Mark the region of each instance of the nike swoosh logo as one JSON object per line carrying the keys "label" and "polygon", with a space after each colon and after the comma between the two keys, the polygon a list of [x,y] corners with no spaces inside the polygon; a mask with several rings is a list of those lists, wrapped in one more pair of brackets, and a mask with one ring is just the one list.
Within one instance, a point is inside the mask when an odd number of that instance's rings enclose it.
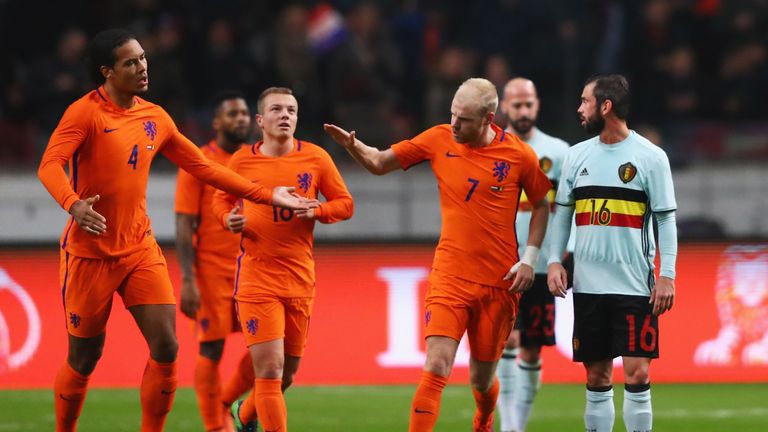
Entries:
{"label": "nike swoosh logo", "polygon": [[115,131],[119,129],[118,128],[110,129],[106,127],[105,127],[103,132],[106,133],[110,133]]}
{"label": "nike swoosh logo", "polygon": [[418,408],[415,408],[414,411],[417,414],[434,414],[433,412],[426,410],[422,410]]}
{"label": "nike swoosh logo", "polygon": [[80,399],[69,397],[65,397],[65,395],[63,394],[59,394],[60,399],[64,400],[65,401],[79,401]]}
{"label": "nike swoosh logo", "polygon": [[452,153],[448,151],[445,153],[446,157],[452,158],[459,157],[460,157],[460,155]]}

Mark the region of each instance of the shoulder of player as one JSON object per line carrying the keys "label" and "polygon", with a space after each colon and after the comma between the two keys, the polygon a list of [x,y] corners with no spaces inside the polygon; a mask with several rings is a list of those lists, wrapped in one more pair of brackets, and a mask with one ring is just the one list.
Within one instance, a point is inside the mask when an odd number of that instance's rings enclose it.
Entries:
{"label": "shoulder of player", "polygon": [[448,139],[452,141],[453,137],[450,124],[438,124],[423,131],[419,136],[426,135],[433,136],[434,138],[443,139]]}

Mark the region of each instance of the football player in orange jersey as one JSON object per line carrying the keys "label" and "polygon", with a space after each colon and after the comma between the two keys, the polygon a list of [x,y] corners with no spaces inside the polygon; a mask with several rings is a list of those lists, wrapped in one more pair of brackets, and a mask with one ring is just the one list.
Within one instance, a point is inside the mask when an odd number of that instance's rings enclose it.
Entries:
{"label": "football player in orange jersey", "polygon": [[[530,287],[549,212],[546,196],[551,184],[540,168],[535,152],[517,137],[502,130],[493,123],[498,101],[495,86],[485,79],[472,78],[464,82],[456,92],[451,107],[451,123],[436,126],[409,140],[402,141],[383,151],[368,146],[356,139],[355,134],[333,125],[325,125],[326,132],[349,152],[355,160],[372,173],[382,175],[399,168],[405,169],[424,161],[429,161],[438,183],[443,224],[425,299],[426,359],[423,373],[411,406],[409,431],[432,431],[438,418],[441,394],[450,374],[460,339],[467,332],[470,348],[470,380],[477,407],[473,422],[473,431],[491,431],[499,384],[495,377],[495,369],[515,319],[520,291]],[[518,201],[523,187],[533,207],[528,241],[523,257],[518,259],[515,224]]]}
{"label": "football player in orange jersey", "polygon": [[[229,406],[252,386],[254,377],[250,357],[246,351],[237,369],[226,385],[222,387],[219,367],[226,336],[241,329],[236,318],[233,295],[236,258],[239,252],[240,236],[222,227],[211,209],[214,188],[201,182],[185,171],[179,169],[175,201],[176,221],[176,248],[182,275],[180,311],[194,321],[199,348],[195,369],[194,385],[205,431],[218,431],[230,429],[225,422],[229,422]],[[213,100],[214,116],[212,122],[215,138],[200,149],[208,158],[223,165],[227,164],[230,158],[247,140],[251,131],[251,116],[244,96],[236,91],[224,91],[216,95]]]}
{"label": "football player in orange jersey", "polygon": [[[161,431],[173,401],[177,382],[176,359],[178,344],[175,332],[175,300],[165,260],[153,234],[146,210],[146,189],[151,161],[160,152],[199,179],[249,200],[296,209],[308,209],[318,203],[294,195],[292,188],[281,187],[270,190],[259,184],[255,184],[206,159],[199,149],[178,131],[173,121],[162,108],[139,97],[148,90],[147,60],[143,49],[134,36],[123,30],[113,29],[96,34],[89,47],[89,65],[95,79],[101,85],[70,105],[50,139],[38,171],[40,180],[55,199],[72,216],[61,237],[61,263],[62,297],[68,334],[68,355],[54,382],[57,431],[74,431],[83,405],[89,378],[101,355],[113,296],[116,291],[134,318],[149,346],[150,355],[141,384],[142,431]],[[69,178],[63,168],[69,164]]]}
{"label": "football player in orange jersey", "polygon": [[228,167],[247,178],[262,184],[295,184],[298,192],[314,201],[320,193],[327,199],[319,207],[295,212],[273,206],[257,205],[246,202],[240,214],[235,198],[219,190],[214,194],[213,207],[221,222],[232,231],[242,233],[241,252],[238,261],[235,282],[235,297],[238,309],[238,315],[251,356],[255,374],[254,389],[250,397],[233,405],[232,412],[236,430],[255,430],[255,413],[266,431],[287,431],[287,411],[282,392],[291,385],[304,351],[315,292],[315,277],[313,251],[313,230],[316,222],[332,223],[351,218],[353,211],[353,201],[340,174],[327,152],[317,145],[294,138],[298,116],[298,104],[290,89],[273,87],[265,90],[257,100],[258,112],[256,119],[263,132],[263,140],[236,152],[229,161]]}

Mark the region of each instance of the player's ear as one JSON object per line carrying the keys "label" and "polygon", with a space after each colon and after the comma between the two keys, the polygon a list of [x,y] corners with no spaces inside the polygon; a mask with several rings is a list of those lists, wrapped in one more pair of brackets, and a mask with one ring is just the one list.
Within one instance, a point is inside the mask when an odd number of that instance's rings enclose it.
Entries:
{"label": "player's ear", "polygon": [[108,79],[112,74],[113,73],[112,68],[110,68],[107,66],[102,65],[99,69],[101,71],[100,72],[105,79]]}
{"label": "player's ear", "polygon": [[221,126],[221,121],[218,116],[219,115],[215,115],[213,118],[212,123],[212,129],[217,132],[218,132]]}
{"label": "player's ear", "polygon": [[609,99],[606,99],[600,108],[603,115],[604,116],[608,114],[612,109],[613,102]]}
{"label": "player's ear", "polygon": [[495,116],[495,112],[489,112],[486,116],[486,120],[489,125],[493,123]]}
{"label": "player's ear", "polygon": [[263,124],[263,118],[262,114],[258,113],[256,115],[255,113],[254,119],[259,128],[262,128]]}

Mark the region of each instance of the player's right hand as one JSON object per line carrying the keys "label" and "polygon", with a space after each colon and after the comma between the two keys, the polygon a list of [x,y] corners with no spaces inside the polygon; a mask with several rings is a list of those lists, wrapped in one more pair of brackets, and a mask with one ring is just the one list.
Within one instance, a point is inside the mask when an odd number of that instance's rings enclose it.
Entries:
{"label": "player's right hand", "polygon": [[568,285],[567,280],[567,273],[561,263],[555,263],[548,265],[548,270],[547,279],[548,287],[552,295],[563,298],[565,298]]}
{"label": "player's right hand", "polygon": [[83,200],[79,200],[72,204],[69,211],[80,228],[92,235],[99,235],[106,232],[106,219],[93,209],[93,204],[99,201],[100,195],[96,195]]}
{"label": "player's right hand", "polygon": [[190,319],[196,319],[196,314],[200,306],[200,294],[193,278],[182,278],[181,297],[180,309],[182,313]]}
{"label": "player's right hand", "polygon": [[231,209],[226,218],[227,226],[230,231],[234,233],[239,233],[243,231],[245,227],[246,219],[244,215],[240,213],[240,206],[236,206]]}
{"label": "player's right hand", "polygon": [[355,131],[349,132],[335,125],[331,124],[324,124],[323,128],[326,133],[335,141],[342,146],[348,149],[353,148],[355,141]]}

